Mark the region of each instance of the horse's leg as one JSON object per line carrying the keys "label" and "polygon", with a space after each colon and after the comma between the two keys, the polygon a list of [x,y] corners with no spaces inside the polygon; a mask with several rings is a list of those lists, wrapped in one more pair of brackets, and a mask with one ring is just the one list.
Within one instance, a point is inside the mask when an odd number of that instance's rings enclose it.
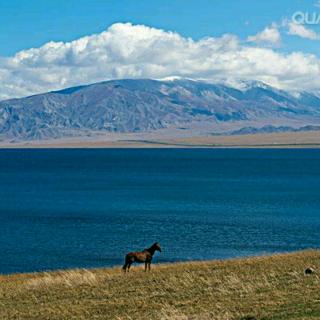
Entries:
{"label": "horse's leg", "polygon": [[151,261],[150,263],[149,261],[148,266],[149,271],[151,271]]}
{"label": "horse's leg", "polygon": [[147,271],[148,263],[149,262],[145,261],[145,273]]}
{"label": "horse's leg", "polygon": [[125,258],[125,262],[122,268],[124,272],[129,272],[130,267],[131,265],[134,261],[131,255],[129,254],[127,254]]}

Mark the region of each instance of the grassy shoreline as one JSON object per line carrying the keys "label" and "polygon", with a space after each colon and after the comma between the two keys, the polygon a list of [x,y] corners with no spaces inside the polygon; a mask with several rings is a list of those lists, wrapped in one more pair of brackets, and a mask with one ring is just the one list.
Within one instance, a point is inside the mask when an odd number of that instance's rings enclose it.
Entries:
{"label": "grassy shoreline", "polygon": [[[95,269],[82,269],[37,273],[4,275],[0,276],[0,319],[207,319],[228,320],[253,319],[320,319],[320,276],[317,272],[320,268],[320,251],[309,250],[293,253],[238,259],[168,264],[154,264],[152,273],[145,273],[141,266],[132,267],[133,271],[124,275],[119,268]],[[316,272],[310,275],[305,275],[304,270],[309,267],[315,268]]]}

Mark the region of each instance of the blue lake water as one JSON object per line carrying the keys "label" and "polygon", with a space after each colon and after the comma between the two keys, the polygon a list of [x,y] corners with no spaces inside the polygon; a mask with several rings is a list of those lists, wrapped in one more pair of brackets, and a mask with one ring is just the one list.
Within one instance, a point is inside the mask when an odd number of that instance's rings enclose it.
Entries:
{"label": "blue lake water", "polygon": [[155,261],[160,262],[236,257],[320,247],[320,150],[170,149],[81,149],[67,150],[54,149],[50,150],[0,150],[0,273],[24,272],[62,268],[111,266],[122,264],[124,255],[127,251],[142,249],[157,240],[163,248],[163,253],[155,255]]}

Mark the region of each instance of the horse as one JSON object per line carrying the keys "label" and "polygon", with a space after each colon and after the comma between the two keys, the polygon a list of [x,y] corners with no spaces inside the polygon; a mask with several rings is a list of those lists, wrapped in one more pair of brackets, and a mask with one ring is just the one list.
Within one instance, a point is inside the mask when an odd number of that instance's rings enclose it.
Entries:
{"label": "horse", "polygon": [[156,242],[149,248],[142,250],[144,251],[138,252],[129,252],[125,257],[125,263],[122,268],[124,272],[129,272],[130,267],[133,262],[141,263],[145,263],[145,271],[149,270],[150,272],[151,268],[151,262],[155,251],[157,251],[161,252],[161,248],[159,244]]}

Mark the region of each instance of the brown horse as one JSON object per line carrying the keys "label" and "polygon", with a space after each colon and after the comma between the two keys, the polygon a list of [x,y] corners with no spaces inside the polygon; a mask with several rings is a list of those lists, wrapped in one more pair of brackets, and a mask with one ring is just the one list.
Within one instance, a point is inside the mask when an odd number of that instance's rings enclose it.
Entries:
{"label": "brown horse", "polygon": [[161,248],[159,244],[156,242],[149,248],[145,249],[141,252],[131,252],[126,255],[125,259],[125,263],[123,267],[124,272],[129,272],[130,267],[133,262],[141,263],[145,263],[145,270],[146,272],[148,268],[150,272],[151,267],[151,262],[155,251],[157,251],[161,252]]}

